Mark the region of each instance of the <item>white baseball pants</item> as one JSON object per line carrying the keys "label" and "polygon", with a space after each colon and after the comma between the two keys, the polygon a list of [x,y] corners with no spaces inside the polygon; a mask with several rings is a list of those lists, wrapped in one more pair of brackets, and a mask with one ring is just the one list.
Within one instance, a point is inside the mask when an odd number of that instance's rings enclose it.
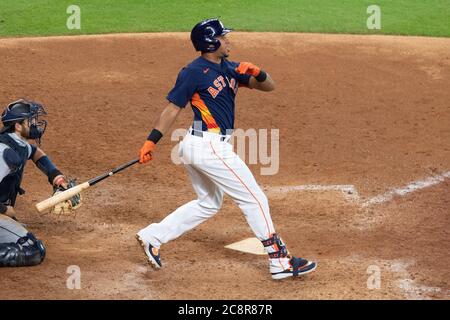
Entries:
{"label": "white baseball pants", "polygon": [[223,136],[213,133],[203,132],[203,137],[194,136],[190,133],[191,129],[180,144],[179,149],[179,155],[190,176],[194,190],[197,194],[198,198],[183,205],[170,214],[159,223],[154,223],[139,232],[142,238],[158,248],[163,244],[175,239],[216,214],[221,207],[224,193],[229,195],[242,210],[249,225],[259,240],[269,239],[271,234],[275,232],[269,209],[268,200],[256,181],[248,167],[233,150],[232,144],[227,143],[231,136]]}

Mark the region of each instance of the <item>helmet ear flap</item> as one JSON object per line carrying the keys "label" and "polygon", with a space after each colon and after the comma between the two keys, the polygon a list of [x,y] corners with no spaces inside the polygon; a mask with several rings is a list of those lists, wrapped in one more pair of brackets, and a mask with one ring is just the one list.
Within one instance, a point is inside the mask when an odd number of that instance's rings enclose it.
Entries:
{"label": "helmet ear flap", "polygon": [[207,26],[205,29],[204,35],[206,40],[213,41],[213,39],[216,35],[216,33],[214,29],[210,26]]}
{"label": "helmet ear flap", "polygon": [[220,42],[219,40],[215,38],[216,34],[215,30],[211,27],[209,26],[205,28],[205,32],[206,34],[204,37],[204,41],[208,43],[209,43],[207,48],[206,49],[201,51],[212,52],[213,52],[217,50],[220,46]]}

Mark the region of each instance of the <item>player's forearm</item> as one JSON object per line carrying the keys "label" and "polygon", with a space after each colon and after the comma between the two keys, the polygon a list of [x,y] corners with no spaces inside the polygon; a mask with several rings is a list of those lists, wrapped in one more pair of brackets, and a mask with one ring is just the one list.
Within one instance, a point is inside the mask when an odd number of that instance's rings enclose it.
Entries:
{"label": "player's forearm", "polygon": [[160,117],[156,123],[154,128],[158,130],[163,134],[166,134],[169,130],[175,121],[181,109],[181,108],[178,107],[171,104],[169,104],[163,111],[160,116]]}
{"label": "player's forearm", "polygon": [[267,77],[266,78],[263,82],[258,82],[255,77],[251,77],[250,79],[250,83],[249,87],[252,88],[262,91],[271,91],[275,89],[275,81],[271,78],[270,74],[266,73]]}
{"label": "player's forearm", "polygon": [[173,104],[169,102],[169,105],[164,109],[156,123],[153,129],[150,133],[147,139],[155,143],[156,144],[169,130],[175,121],[177,117],[181,110],[182,109]]}
{"label": "player's forearm", "polygon": [[146,163],[152,159],[152,153],[155,149],[157,142],[162,138],[165,133],[167,133],[175,121],[177,117],[181,110],[182,109],[173,104],[169,102],[169,105],[164,109],[154,127],[148,136],[146,141],[144,143],[139,152],[139,163]]}
{"label": "player's forearm", "polygon": [[49,183],[53,185],[55,181],[55,177],[62,176],[62,174],[56,167],[47,155],[39,148],[38,147],[36,151],[34,154],[32,159],[35,164],[48,178]]}

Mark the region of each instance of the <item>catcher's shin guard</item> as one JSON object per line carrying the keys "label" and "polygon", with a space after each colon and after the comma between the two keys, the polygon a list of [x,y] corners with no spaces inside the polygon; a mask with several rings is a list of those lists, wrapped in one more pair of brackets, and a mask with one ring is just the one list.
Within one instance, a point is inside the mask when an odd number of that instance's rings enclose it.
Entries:
{"label": "catcher's shin guard", "polygon": [[0,267],[11,267],[34,266],[40,264],[44,259],[46,254],[46,250],[43,244],[40,240],[36,239],[32,233],[28,233],[25,237],[20,238],[16,243],[6,243],[0,244]]}

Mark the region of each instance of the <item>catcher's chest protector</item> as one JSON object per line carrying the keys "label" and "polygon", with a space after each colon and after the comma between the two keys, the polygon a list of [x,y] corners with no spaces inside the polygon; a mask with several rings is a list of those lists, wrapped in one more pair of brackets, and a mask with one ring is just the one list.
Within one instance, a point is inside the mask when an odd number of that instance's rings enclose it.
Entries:
{"label": "catcher's chest protector", "polygon": [[[0,202],[9,205],[14,206],[17,195],[21,191],[20,187],[24,170],[25,165],[28,159],[28,150],[27,146],[22,146],[18,144],[15,140],[5,133],[6,134],[0,134],[0,143],[6,144],[10,148],[15,151],[21,160],[21,162],[18,168],[15,172],[12,172],[7,176],[0,182]],[[2,158],[0,161],[4,161]]]}

